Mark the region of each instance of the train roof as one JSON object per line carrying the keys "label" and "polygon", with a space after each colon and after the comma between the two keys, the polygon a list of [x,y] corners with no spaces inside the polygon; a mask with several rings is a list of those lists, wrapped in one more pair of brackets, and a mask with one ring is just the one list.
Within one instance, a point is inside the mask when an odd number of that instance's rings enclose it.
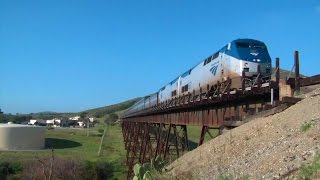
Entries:
{"label": "train roof", "polygon": [[258,40],[245,38],[243,39],[237,39],[233,41],[231,41],[231,43],[234,42],[241,42],[256,43],[260,43],[265,44],[263,42]]}

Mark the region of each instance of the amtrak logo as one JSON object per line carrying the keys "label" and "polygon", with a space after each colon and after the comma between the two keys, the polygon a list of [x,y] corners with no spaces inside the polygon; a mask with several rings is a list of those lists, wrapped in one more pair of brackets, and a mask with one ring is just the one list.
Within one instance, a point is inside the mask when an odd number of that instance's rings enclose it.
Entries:
{"label": "amtrak logo", "polygon": [[210,69],[211,73],[215,76],[218,68],[218,63],[217,65],[213,65]]}
{"label": "amtrak logo", "polygon": [[253,52],[249,54],[251,54],[251,55],[255,56],[259,55],[259,53]]}
{"label": "amtrak logo", "polygon": [[250,54],[254,56],[258,56],[259,55],[258,51],[254,50],[251,50]]}

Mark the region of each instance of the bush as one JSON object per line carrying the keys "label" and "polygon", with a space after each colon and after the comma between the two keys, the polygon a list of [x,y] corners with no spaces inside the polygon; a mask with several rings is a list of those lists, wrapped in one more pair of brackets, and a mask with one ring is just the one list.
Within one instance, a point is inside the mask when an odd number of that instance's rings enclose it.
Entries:
{"label": "bush", "polygon": [[29,162],[24,164],[24,166],[22,174],[22,179],[49,179],[51,173],[51,179],[77,179],[81,178],[83,167],[82,163],[80,161],[71,159],[63,159],[56,157],[53,158],[55,159],[50,158],[46,157],[48,158],[43,158],[32,161]]}
{"label": "bush", "polygon": [[111,177],[113,177],[113,169],[112,165],[106,162],[97,162],[96,165],[96,169],[95,169],[97,176],[98,179],[107,179]]}
{"label": "bush", "polygon": [[107,162],[97,161],[99,162],[94,162],[86,161],[85,164],[85,168],[84,166],[85,171],[83,173],[83,178],[87,180],[94,179],[108,179],[112,177],[113,177],[113,168],[111,164]]}
{"label": "bush", "polygon": [[12,162],[0,162],[0,179],[8,179],[8,178],[21,172],[22,171],[22,167],[20,163]]}
{"label": "bush", "polygon": [[98,132],[102,134],[103,134],[104,130],[105,129],[98,129]]}
{"label": "bush", "polygon": [[107,124],[111,124],[115,123],[117,119],[119,119],[118,115],[114,113],[113,113],[109,114],[109,115],[105,120],[106,125]]}
{"label": "bush", "polygon": [[[64,159],[57,157],[52,158],[46,157],[48,158],[42,158],[25,164],[22,174],[22,179],[50,179],[50,175],[52,179],[77,179],[90,180],[94,179],[96,180],[109,179],[113,177],[113,172],[114,170],[111,163],[99,161],[98,162],[82,161],[71,159]],[[0,179],[4,179],[6,176],[3,178],[0,175]]]}
{"label": "bush", "polygon": [[166,162],[159,156],[158,155],[155,159],[151,159],[151,163],[144,163],[143,165],[137,164],[133,167],[134,175],[135,175],[133,179],[136,180],[150,180],[157,179],[159,178],[155,178],[154,175],[161,174],[164,169]]}

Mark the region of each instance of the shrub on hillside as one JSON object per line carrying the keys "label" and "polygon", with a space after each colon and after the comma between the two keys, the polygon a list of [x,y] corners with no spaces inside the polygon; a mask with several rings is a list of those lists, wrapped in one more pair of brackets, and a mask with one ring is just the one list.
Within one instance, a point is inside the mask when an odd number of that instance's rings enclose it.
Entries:
{"label": "shrub on hillside", "polygon": [[9,162],[5,161],[6,162],[0,162],[0,179],[17,179],[19,178],[14,176],[18,174],[22,171],[22,167],[20,163],[13,162]]}

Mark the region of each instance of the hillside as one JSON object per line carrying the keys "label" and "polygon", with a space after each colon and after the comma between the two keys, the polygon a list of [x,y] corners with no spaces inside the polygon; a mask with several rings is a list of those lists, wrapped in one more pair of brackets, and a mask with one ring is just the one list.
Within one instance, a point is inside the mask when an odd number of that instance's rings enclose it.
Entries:
{"label": "hillside", "polygon": [[[305,99],[293,106],[282,112],[269,117],[256,119],[230,131],[206,143],[173,162],[168,168],[169,172],[168,175],[180,179],[238,179],[236,178],[245,179],[278,179],[289,178],[289,179],[308,176],[314,179],[320,178],[320,113],[319,109],[320,105],[320,88],[306,95],[304,95]],[[314,162],[308,166],[305,165]],[[315,175],[310,174],[315,173]]]}
{"label": "hillside", "polygon": [[117,112],[122,111],[130,107],[136,102],[142,98],[136,98],[134,99],[128,100],[126,101],[111,105],[103,107],[92,109],[84,111],[82,112],[86,112],[89,116],[93,116],[98,118],[101,117],[102,117],[108,114]]}

